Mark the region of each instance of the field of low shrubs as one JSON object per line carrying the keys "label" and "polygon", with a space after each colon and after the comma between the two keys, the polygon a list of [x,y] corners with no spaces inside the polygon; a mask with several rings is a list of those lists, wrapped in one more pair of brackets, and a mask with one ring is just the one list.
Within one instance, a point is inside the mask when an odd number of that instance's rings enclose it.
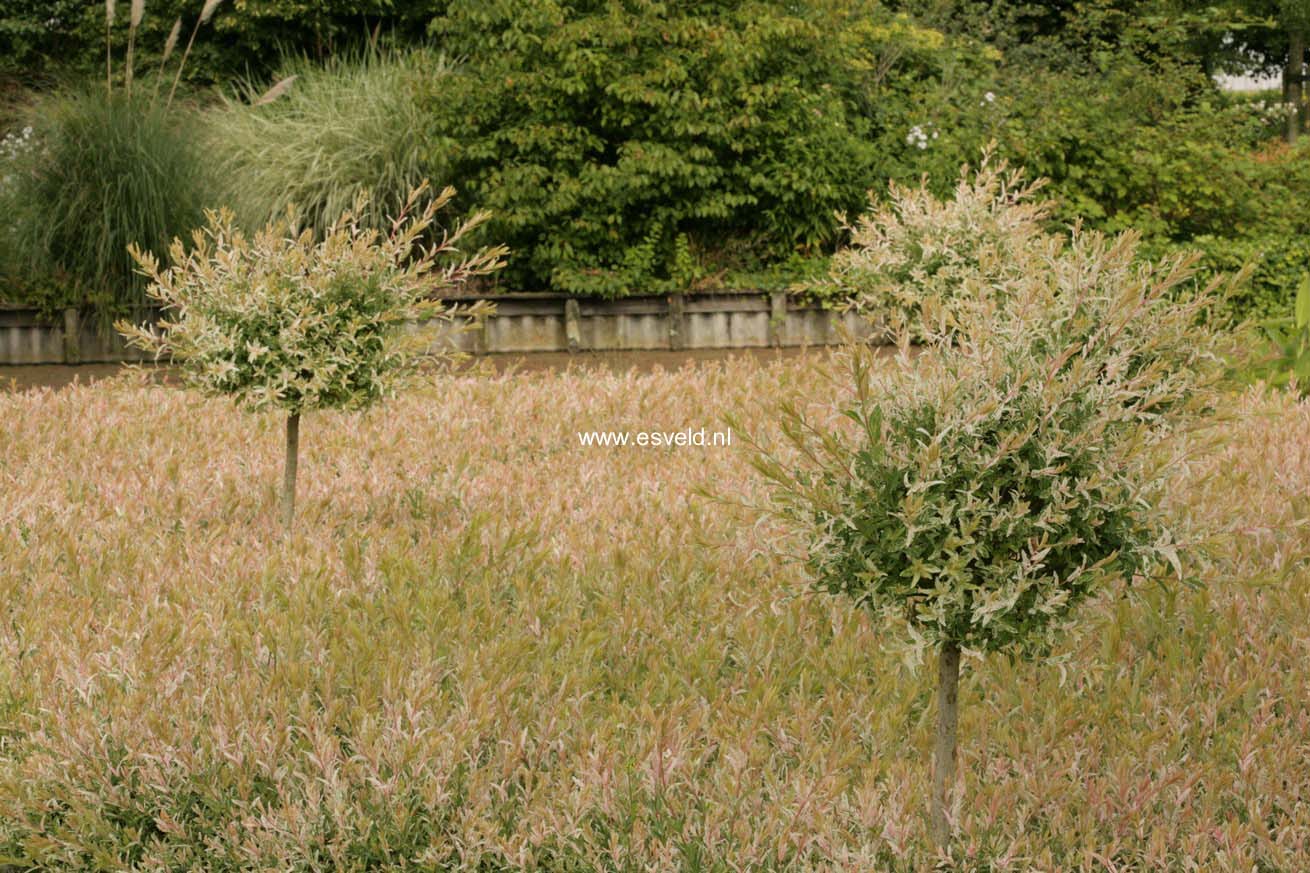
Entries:
{"label": "field of low shrubs", "polygon": [[[720,414],[736,415],[739,437],[777,438],[776,401],[794,399],[822,425],[849,390],[833,357],[817,353],[764,365],[740,360],[657,372],[437,373],[373,413],[313,413],[302,447],[300,519],[289,539],[277,534],[281,421],[128,377],[90,387],[0,395],[0,864],[12,870],[479,870],[483,871],[922,870],[932,866],[925,819],[932,677],[888,651],[883,633],[843,602],[813,593],[789,555],[801,545],[750,507],[766,498],[742,439],[721,448],[581,448],[578,431],[724,427]],[[1310,854],[1310,646],[1305,483],[1310,476],[1310,410],[1287,394],[1235,393],[1175,470],[1167,508],[1201,560],[1192,586],[1139,584],[1093,599],[1081,628],[1057,643],[1057,668],[966,657],[961,685],[961,786],[954,806],[959,870],[1301,870]],[[873,374],[876,391],[897,391],[890,374]]]}

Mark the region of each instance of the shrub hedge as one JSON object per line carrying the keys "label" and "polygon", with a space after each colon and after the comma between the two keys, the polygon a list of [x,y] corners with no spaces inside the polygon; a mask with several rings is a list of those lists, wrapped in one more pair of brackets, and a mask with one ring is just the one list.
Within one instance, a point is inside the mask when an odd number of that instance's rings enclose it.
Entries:
{"label": "shrub hedge", "polygon": [[836,237],[835,211],[859,207],[867,189],[885,174],[878,138],[888,124],[877,108],[896,91],[937,88],[956,46],[869,0],[796,4],[734,0],[687,3],[535,0],[525,3],[454,0],[433,23],[433,33],[447,52],[469,60],[453,82],[442,82],[430,101],[432,163],[453,165],[472,201],[494,213],[488,232],[511,246],[510,278],[519,284],[608,296],[687,283],[697,276],[697,252],[737,238],[768,261],[815,249]]}
{"label": "shrub hedge", "polygon": [[[943,193],[988,142],[996,142],[996,155],[1050,180],[1055,227],[1078,221],[1099,231],[1141,230],[1145,256],[1161,256],[1182,247],[1201,250],[1203,274],[1253,264],[1251,283],[1233,300],[1234,315],[1284,313],[1299,275],[1310,263],[1300,203],[1310,188],[1303,152],[1270,147],[1282,124],[1277,101],[1231,97],[1218,91],[1185,39],[1164,42],[1149,34],[1090,40],[1070,23],[1068,35],[1045,25],[1040,40],[1018,40],[1027,20],[992,17],[986,27],[962,27],[958,18],[872,0],[659,2],[655,0],[428,0],[393,11],[383,1],[317,3],[309,13],[298,0],[234,0],[222,5],[190,61],[199,78],[227,79],[240,66],[259,89],[241,88],[193,127],[208,138],[210,184],[189,177],[167,183],[178,191],[206,187],[255,227],[293,202],[313,224],[367,187],[381,206],[398,202],[418,179],[461,180],[459,210],[491,209],[484,239],[512,247],[504,286],[602,296],[739,282],[777,284],[799,274],[812,280],[819,260],[847,238],[837,213],[862,210],[868,191],[885,192],[888,180]],[[57,53],[65,70],[103,70],[103,10],[96,5],[17,1],[0,14],[0,40],[9,46],[8,63],[31,73]],[[117,281],[97,263],[53,259],[21,242],[46,232],[43,207],[5,210],[10,229],[0,234],[0,278],[7,298],[45,303]],[[138,42],[138,69],[150,70],[176,13],[191,21],[202,4],[150,0]],[[9,179],[37,175],[28,160],[1,155],[0,198],[19,196]],[[291,72],[299,76],[282,100],[255,107],[249,97]],[[33,143],[60,135],[40,111],[17,123],[34,126]],[[162,218],[164,236],[189,231],[188,205]],[[83,209],[75,220],[108,241],[107,219]],[[375,50],[372,27],[388,30],[396,50]],[[333,48],[365,41],[367,52],[318,58]],[[51,16],[45,30],[32,26],[41,9]],[[277,62],[279,44],[298,59]]]}

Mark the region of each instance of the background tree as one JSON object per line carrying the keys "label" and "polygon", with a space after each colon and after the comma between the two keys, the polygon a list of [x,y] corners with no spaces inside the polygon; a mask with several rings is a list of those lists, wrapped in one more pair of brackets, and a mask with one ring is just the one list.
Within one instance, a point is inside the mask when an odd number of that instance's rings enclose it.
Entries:
{"label": "background tree", "polygon": [[1283,100],[1290,108],[1287,117],[1284,137],[1288,143],[1295,143],[1304,127],[1305,105],[1305,56],[1310,25],[1310,2],[1306,0],[1233,0],[1233,9],[1250,17],[1252,26],[1243,30],[1232,43],[1240,50],[1239,57],[1242,65],[1255,72],[1280,71]]}
{"label": "background tree", "polygon": [[[460,212],[493,211],[485,237],[515,251],[500,280],[509,288],[605,296],[715,288],[779,288],[822,273],[825,255],[846,239],[835,213],[862,209],[866,190],[930,179],[936,195],[948,190],[957,167],[994,139],[1001,154],[1051,180],[1052,220],[1109,232],[1140,229],[1148,257],[1199,248],[1204,275],[1257,264],[1249,291],[1232,299],[1224,317],[1265,317],[1287,313],[1298,276],[1310,266],[1310,218],[1300,206],[1310,185],[1310,162],[1270,141],[1289,132],[1281,96],[1224,91],[1213,74],[1283,68],[1293,5],[1239,0],[1200,5],[1173,0],[825,0],[806,4],[715,0],[686,3],[537,0],[522,3],[433,0],[389,14],[384,3],[322,4],[312,33],[299,0],[232,0],[215,7],[191,60],[206,67],[209,48],[237,51],[253,78],[227,100],[176,100],[167,136],[141,138],[136,125],[59,124],[62,89],[39,97],[17,88],[12,111],[0,91],[0,142],[14,136],[16,157],[0,149],[0,298],[47,311],[87,304],[101,312],[143,302],[124,247],[87,244],[175,211],[152,207],[161,199],[195,208],[227,204],[251,230],[296,202],[321,229],[364,187],[373,192],[375,211],[390,214],[419,179],[461,184]],[[103,45],[87,56],[46,35],[85,17],[97,42],[105,36],[103,9],[86,5],[19,3],[0,15],[0,40],[32,34],[42,44],[19,52],[36,70],[38,48],[61,73],[105,69]],[[143,80],[181,15],[179,57],[206,6],[201,0],[149,0],[134,43]],[[124,4],[111,29],[114,77],[123,79],[130,18]],[[196,224],[169,219],[137,242],[157,246]],[[290,61],[256,51],[284,27]],[[186,72],[183,79],[229,78],[237,69]],[[176,79],[175,59],[164,68],[163,99]],[[200,166],[186,157],[200,149],[221,156]],[[62,180],[58,199],[44,194],[51,180]],[[81,134],[104,127],[111,143]],[[425,31],[435,45],[415,48]]]}
{"label": "background tree", "polygon": [[[427,247],[422,243],[439,210],[455,195],[449,187],[418,211],[413,209],[428,189],[422,185],[414,191],[386,236],[357,222],[368,206],[363,196],[319,238],[287,221],[270,224],[251,238],[235,229],[230,211],[208,212],[208,227],[195,233],[191,250],[176,239],[170,250],[171,266],[164,268],[153,254],[134,248],[132,253],[151,283],[147,292],[164,307],[165,315],[157,327],[120,322],[117,326],[131,344],[178,365],[184,384],[208,395],[229,396],[248,409],[278,408],[286,412],[286,450],[281,515],[288,531],[293,521],[301,413],[316,408],[365,408],[393,392],[403,378],[413,373],[431,338],[411,330],[415,321],[450,321],[455,311],[434,298],[500,266],[504,248],[490,248],[453,261],[461,238],[487,218],[478,213]],[[482,307],[463,312],[475,318],[486,313]]]}
{"label": "background tree", "polygon": [[922,116],[916,103],[948,79],[972,84],[984,53],[893,14],[875,0],[829,0],[805,4],[732,0],[611,3],[594,0],[511,2],[452,0],[431,25],[443,51],[467,60],[434,86],[427,110],[433,147],[428,161],[467,181],[461,195],[496,214],[488,231],[516,252],[507,272],[517,286],[606,296],[685,288],[695,277],[693,251],[734,246],[761,261],[780,260],[836,242],[835,211],[858,209],[868,188],[884,179],[889,154],[906,151],[905,134]]}
{"label": "background tree", "polygon": [[[1173,292],[1190,274],[1185,260],[1141,268],[1134,262],[1136,239],[1078,233],[1067,243],[1032,233],[1030,212],[1003,168],[983,168],[977,178],[962,184],[956,201],[923,211],[924,193],[874,218],[885,226],[867,245],[913,251],[905,257],[883,256],[882,263],[935,260],[922,228],[897,225],[950,220],[952,211],[979,228],[977,194],[991,192],[998,213],[1019,210],[1011,246],[996,243],[1006,223],[993,221],[970,251],[979,253],[980,278],[917,327],[929,346],[921,355],[902,354],[890,375],[864,346],[851,349],[856,399],[843,413],[854,426],[834,430],[816,425],[793,408],[785,413],[792,453],[763,452],[756,465],[777,487],[778,509],[809,535],[808,566],[820,590],[845,596],[903,631],[912,650],[935,649],[938,681],[930,832],[940,850],[950,842],[950,788],[955,781],[960,663],[963,652],[1042,658],[1051,655],[1058,632],[1072,621],[1075,607],[1111,580],[1129,580],[1166,562],[1178,567],[1176,546],[1153,497],[1165,474],[1160,443],[1203,397],[1206,384],[1219,372],[1218,359],[1195,327],[1196,311],[1211,300],[1204,294],[1180,303]],[[1000,276],[986,266],[987,256],[1018,250],[1038,269]],[[874,303],[885,312],[889,302],[880,288]]]}

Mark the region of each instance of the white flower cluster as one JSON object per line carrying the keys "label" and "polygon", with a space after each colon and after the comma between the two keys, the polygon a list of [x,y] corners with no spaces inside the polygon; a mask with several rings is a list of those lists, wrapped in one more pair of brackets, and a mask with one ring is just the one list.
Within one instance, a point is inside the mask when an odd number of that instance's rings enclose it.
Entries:
{"label": "white flower cluster", "polygon": [[32,150],[34,146],[33,137],[33,130],[32,126],[26,126],[18,133],[8,133],[0,141],[0,158],[12,160]]}
{"label": "white flower cluster", "polygon": [[1269,122],[1277,122],[1285,119],[1295,111],[1296,104],[1289,102],[1257,100],[1247,104],[1252,113]]}
{"label": "white flower cluster", "polygon": [[934,129],[930,123],[925,125],[917,125],[911,128],[906,138],[907,144],[922,150],[927,148],[930,140],[938,139],[939,133]]}
{"label": "white flower cluster", "polygon": [[[9,133],[0,139],[0,160],[3,164],[11,166],[12,162],[34,150],[36,143],[33,136],[33,130],[32,126],[26,126],[18,133]],[[7,187],[13,180],[13,174],[5,171],[9,166],[0,166],[0,188]]]}
{"label": "white flower cluster", "polygon": [[985,106],[994,103],[996,100],[996,96],[994,92],[989,91],[984,94],[982,99],[979,104],[981,106]]}

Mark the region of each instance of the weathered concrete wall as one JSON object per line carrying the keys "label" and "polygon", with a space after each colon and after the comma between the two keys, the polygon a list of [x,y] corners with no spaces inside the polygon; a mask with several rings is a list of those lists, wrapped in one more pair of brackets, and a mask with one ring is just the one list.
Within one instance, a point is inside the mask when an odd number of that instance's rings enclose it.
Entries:
{"label": "weathered concrete wall", "polygon": [[44,325],[35,320],[29,311],[13,309],[0,309],[0,362],[8,364],[62,363],[66,360],[63,328]]}
{"label": "weathered concrete wall", "polygon": [[685,294],[654,297],[636,297],[611,301],[581,300],[542,295],[509,295],[496,299],[496,312],[482,327],[455,340],[460,349],[471,352],[594,351],[681,349],[744,348],[835,344],[840,341],[843,326],[857,338],[868,339],[872,329],[862,319],[791,301],[782,293],[736,293],[709,295]]}
{"label": "weathered concrete wall", "polygon": [[[740,292],[716,294],[683,294],[627,298],[611,301],[578,299],[546,294],[510,294],[487,298],[495,304],[495,313],[480,324],[415,326],[417,330],[434,330],[433,348],[456,347],[475,354],[504,352],[743,348],[824,345],[839,342],[842,324],[857,338],[868,339],[872,329],[861,319],[789,300],[783,293]],[[107,362],[141,359],[139,353],[126,348],[119,336],[100,333],[74,310],[66,310],[55,323],[42,322],[34,310],[0,306],[0,364]],[[141,317],[152,320],[159,313],[145,309]]]}
{"label": "weathered concrete wall", "polygon": [[[0,364],[47,364],[105,363],[142,360],[140,351],[128,348],[121,337],[112,331],[103,330],[74,309],[64,309],[54,321],[44,320],[36,310],[0,304]],[[159,316],[156,309],[144,309],[137,315],[139,320],[152,321]]]}

